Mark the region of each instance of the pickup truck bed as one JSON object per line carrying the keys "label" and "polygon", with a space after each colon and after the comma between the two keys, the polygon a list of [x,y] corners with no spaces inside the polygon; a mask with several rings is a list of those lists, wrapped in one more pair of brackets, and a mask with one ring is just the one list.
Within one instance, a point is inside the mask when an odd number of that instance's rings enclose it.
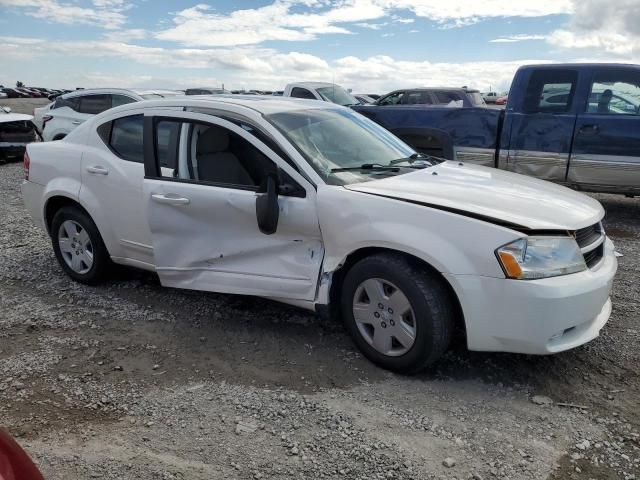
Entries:
{"label": "pickup truck bed", "polygon": [[535,65],[522,67],[516,72],[505,110],[474,108],[456,108],[409,106],[355,106],[355,110],[384,126],[420,151],[434,155],[490,166],[560,183],[579,190],[640,195],[640,66],[615,64],[560,64],[556,65]]}

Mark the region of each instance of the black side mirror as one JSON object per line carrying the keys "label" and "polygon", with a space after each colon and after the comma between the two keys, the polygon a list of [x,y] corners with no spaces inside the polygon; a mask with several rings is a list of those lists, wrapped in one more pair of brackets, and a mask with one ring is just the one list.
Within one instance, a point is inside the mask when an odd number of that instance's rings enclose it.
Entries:
{"label": "black side mirror", "polygon": [[256,213],[258,225],[261,232],[267,235],[276,233],[279,217],[278,188],[278,182],[276,177],[269,175],[264,180],[262,184],[256,200]]}

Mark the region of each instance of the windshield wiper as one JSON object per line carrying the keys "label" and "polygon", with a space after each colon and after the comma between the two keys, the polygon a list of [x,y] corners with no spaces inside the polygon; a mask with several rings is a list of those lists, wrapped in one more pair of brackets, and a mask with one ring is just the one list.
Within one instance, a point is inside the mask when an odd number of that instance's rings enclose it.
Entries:
{"label": "windshield wiper", "polygon": [[388,165],[374,164],[371,163],[367,164],[363,164],[359,166],[335,168],[331,169],[331,173],[334,173],[350,171],[391,171],[398,172],[400,169],[400,167],[390,166],[392,165]]}
{"label": "windshield wiper", "polygon": [[[433,166],[445,160],[422,153],[415,153],[407,157],[401,158],[393,160],[389,162],[389,166],[397,165],[397,164],[405,162],[411,163],[412,168],[415,161],[429,161]],[[416,166],[413,168],[424,168],[424,165],[420,166]]]}

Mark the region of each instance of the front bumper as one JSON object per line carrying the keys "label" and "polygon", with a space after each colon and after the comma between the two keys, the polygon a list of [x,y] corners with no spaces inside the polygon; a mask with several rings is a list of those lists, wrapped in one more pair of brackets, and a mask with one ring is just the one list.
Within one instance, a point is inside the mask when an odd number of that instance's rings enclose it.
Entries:
{"label": "front bumper", "polygon": [[599,264],[586,271],[570,275],[530,281],[514,280],[466,275],[445,275],[458,295],[465,317],[468,346],[470,350],[511,352],[530,354],[551,354],[577,347],[597,337],[610,316],[611,310],[610,292],[617,265],[613,243],[606,239],[603,258]]}

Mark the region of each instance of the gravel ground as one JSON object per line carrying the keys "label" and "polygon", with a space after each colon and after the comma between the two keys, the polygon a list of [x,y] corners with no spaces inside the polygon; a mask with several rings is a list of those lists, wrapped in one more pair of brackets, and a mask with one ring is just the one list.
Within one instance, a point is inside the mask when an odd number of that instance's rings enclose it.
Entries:
{"label": "gravel ground", "polygon": [[360,356],[340,324],[326,323],[304,311],[250,297],[198,293],[161,288],[155,275],[122,269],[105,286],[89,287],[73,283],[57,266],[47,236],[32,225],[20,199],[21,164],[0,164],[0,421],[30,452],[48,479],[89,478],[122,479],[257,479],[261,478],[438,479],[640,479],[640,394],[638,341],[640,336],[640,199],[598,195],[608,211],[605,226],[623,255],[614,289],[613,316],[600,337],[585,347],[550,357],[475,353],[456,347],[440,363],[417,377],[403,377],[377,369]]}

